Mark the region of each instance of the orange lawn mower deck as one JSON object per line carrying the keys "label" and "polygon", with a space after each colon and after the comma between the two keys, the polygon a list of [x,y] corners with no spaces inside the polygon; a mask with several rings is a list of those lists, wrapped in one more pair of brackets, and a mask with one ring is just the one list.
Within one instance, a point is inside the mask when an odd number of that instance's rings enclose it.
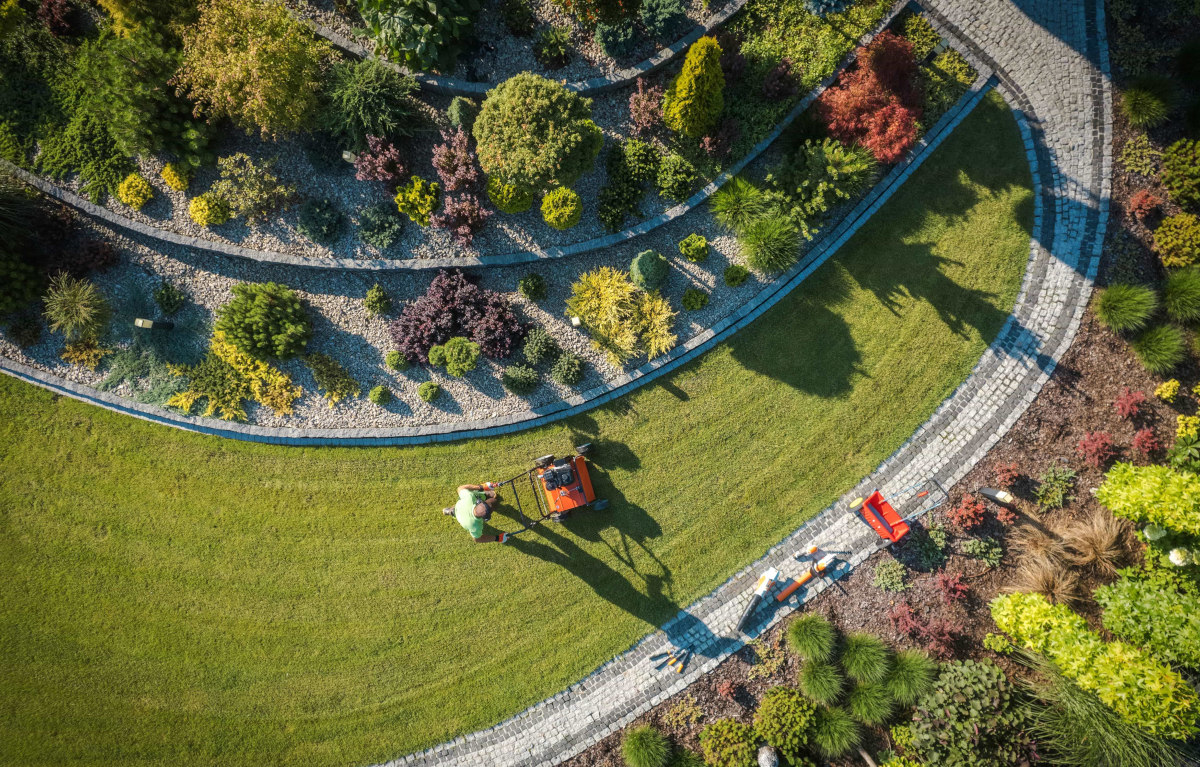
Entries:
{"label": "orange lawn mower deck", "polygon": [[[514,504],[524,526],[522,532],[548,519],[554,522],[562,522],[575,511],[587,508],[599,510],[608,507],[608,500],[596,498],[585,457],[592,450],[589,443],[575,447],[576,455],[558,458],[552,455],[543,456],[535,460],[533,468],[500,484],[512,486]],[[536,516],[526,515],[516,483],[527,475],[535,498]]]}

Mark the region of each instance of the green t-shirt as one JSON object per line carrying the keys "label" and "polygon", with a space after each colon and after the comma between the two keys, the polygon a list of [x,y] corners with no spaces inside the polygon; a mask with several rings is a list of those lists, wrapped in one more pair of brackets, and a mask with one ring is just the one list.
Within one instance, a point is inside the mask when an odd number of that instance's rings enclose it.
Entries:
{"label": "green t-shirt", "polygon": [[474,515],[474,507],[486,498],[486,493],[482,492],[459,489],[459,499],[455,505],[455,517],[462,527],[474,538],[478,538],[483,535],[484,521]]}

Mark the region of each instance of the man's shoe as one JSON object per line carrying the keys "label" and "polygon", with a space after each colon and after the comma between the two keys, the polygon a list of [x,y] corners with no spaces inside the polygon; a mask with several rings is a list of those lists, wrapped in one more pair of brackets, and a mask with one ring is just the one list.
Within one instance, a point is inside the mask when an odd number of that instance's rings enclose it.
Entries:
{"label": "man's shoe", "polygon": [[443,514],[448,516],[454,514],[454,508],[452,507],[446,507],[444,508],[443,509]]}

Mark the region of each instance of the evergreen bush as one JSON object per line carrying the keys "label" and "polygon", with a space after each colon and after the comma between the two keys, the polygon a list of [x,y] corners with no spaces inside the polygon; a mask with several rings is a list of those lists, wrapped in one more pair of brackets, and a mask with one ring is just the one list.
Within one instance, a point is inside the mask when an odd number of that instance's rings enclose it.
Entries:
{"label": "evergreen bush", "polygon": [[574,386],[582,380],[584,372],[584,364],[582,359],[577,355],[570,352],[563,352],[558,357],[551,370],[551,378],[556,382],[565,386]]}
{"label": "evergreen bush", "polygon": [[1181,139],[1170,146],[1162,155],[1162,168],[1161,179],[1172,200],[1182,207],[1193,209],[1200,208],[1200,140]]}
{"label": "evergreen bush", "polygon": [[299,208],[297,224],[297,232],[303,236],[318,243],[327,244],[336,240],[342,233],[345,223],[345,217],[332,201],[326,198],[306,200]]}
{"label": "evergreen bush", "polygon": [[277,283],[240,283],[233,286],[234,299],[218,309],[215,329],[223,334],[236,349],[258,360],[290,358],[303,351],[312,335],[311,321],[299,297],[291,289]]}
{"label": "evergreen bush", "polygon": [[456,336],[447,340],[445,344],[432,346],[429,350],[428,359],[431,365],[445,366],[448,374],[453,377],[463,377],[477,366],[480,355],[480,345],[461,336]]}
{"label": "evergreen bush", "polygon": [[541,211],[546,224],[557,230],[565,230],[573,227],[580,222],[582,214],[582,202],[577,192],[565,187],[557,187],[545,195],[541,204]]}
{"label": "evergreen bush", "polygon": [[722,765],[722,767],[754,767],[756,752],[755,732],[751,727],[731,719],[721,719],[706,726],[700,733],[699,739],[706,763],[710,765]]}
{"label": "evergreen bush", "polygon": [[1189,213],[1181,213],[1165,218],[1154,231],[1154,246],[1163,265],[1168,268],[1174,268],[1190,266],[1200,261],[1200,217]]}
{"label": "evergreen bush", "polygon": [[523,351],[525,358],[533,366],[545,360],[551,360],[557,357],[560,351],[559,345],[552,335],[544,327],[536,326],[529,330],[526,336]]}
{"label": "evergreen bush", "polygon": [[706,36],[694,42],[687,52],[681,72],[668,90],[663,101],[663,118],[668,128],[698,141],[714,126],[724,107],[723,91],[725,83],[720,65],[721,49],[714,37]]}
{"label": "evergreen bush", "polygon": [[418,388],[418,396],[427,403],[431,403],[437,399],[441,393],[441,388],[436,382],[430,381],[425,381]]}
{"label": "evergreen bush", "polygon": [[363,242],[382,251],[392,246],[399,238],[403,230],[403,221],[395,205],[384,202],[363,208],[359,212],[359,235]]}
{"label": "evergreen bush", "polygon": [[800,756],[808,740],[808,733],[815,709],[814,705],[794,689],[783,687],[773,687],[764,692],[754,716],[754,728],[758,736],[777,749],[788,761]]}
{"label": "evergreen bush", "polygon": [[505,389],[518,396],[524,396],[535,390],[540,382],[540,377],[536,370],[531,367],[520,364],[515,364],[505,368],[500,379]]}
{"label": "evergreen bush", "polygon": [[418,88],[416,80],[400,73],[373,58],[342,61],[333,66],[328,77],[322,126],[347,147],[355,151],[365,148],[369,136],[393,139],[412,135],[419,126],[421,118],[412,95]]}
{"label": "evergreen bush", "polygon": [[657,186],[661,195],[667,199],[678,203],[687,200],[695,186],[699,175],[694,165],[682,156],[676,153],[671,153],[662,159],[658,167],[657,178]]}
{"label": "evergreen bush", "polygon": [[634,285],[643,289],[653,289],[659,287],[667,278],[669,271],[669,266],[665,257],[656,251],[647,250],[639,253],[632,261],[630,267],[630,276]]}
{"label": "evergreen bush", "polygon": [[510,184],[506,184],[494,178],[489,178],[486,189],[488,198],[497,209],[504,213],[515,214],[528,210],[532,206],[534,194],[530,191]]}
{"label": "evergreen bush", "polygon": [[698,263],[706,259],[709,254],[709,244],[707,240],[704,236],[697,233],[692,233],[678,243],[679,252],[690,262],[694,263]]}
{"label": "evergreen bush", "polygon": [[118,187],[116,195],[119,201],[135,210],[139,210],[153,198],[154,190],[148,181],[138,173],[132,173],[124,179]]}

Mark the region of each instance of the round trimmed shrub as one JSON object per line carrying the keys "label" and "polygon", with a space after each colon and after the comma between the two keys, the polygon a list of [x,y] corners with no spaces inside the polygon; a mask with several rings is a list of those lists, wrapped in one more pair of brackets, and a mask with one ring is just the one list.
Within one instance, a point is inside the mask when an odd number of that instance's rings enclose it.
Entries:
{"label": "round trimmed shrub", "polygon": [[731,719],[720,719],[705,727],[698,736],[706,763],[710,765],[722,765],[722,767],[754,767],[756,759],[756,742],[754,730],[749,726]]}
{"label": "round trimmed shrub", "polygon": [[708,292],[697,288],[687,288],[684,292],[681,300],[681,304],[684,309],[690,311],[696,311],[704,308],[709,304],[710,296]]}
{"label": "round trimmed shrub", "polygon": [[486,191],[490,202],[500,211],[507,214],[516,214],[524,212],[532,206],[534,195],[530,190],[504,183],[494,178],[488,178]]}
{"label": "round trimmed shrub", "polygon": [[836,634],[833,627],[824,616],[816,613],[806,613],[792,620],[788,627],[787,638],[790,648],[806,661],[827,662],[832,655]]}
{"label": "round trimmed shrub", "polygon": [[117,197],[119,201],[135,210],[139,210],[153,198],[154,190],[150,183],[138,173],[131,173],[117,186]]}
{"label": "round trimmed shrub", "polygon": [[232,215],[230,207],[222,197],[210,191],[197,196],[190,201],[188,210],[190,219],[198,225],[204,227],[218,226],[229,221]]}
{"label": "round trimmed shrub", "polygon": [[1121,109],[1132,126],[1146,128],[1154,127],[1164,122],[1169,114],[1174,96],[1174,88],[1169,78],[1158,76],[1149,76],[1137,79],[1122,95]]}
{"label": "round trimmed shrub", "polygon": [[790,268],[796,262],[801,244],[801,236],[794,226],[784,217],[776,216],[761,216],[748,224],[739,235],[739,244],[750,268],[756,271],[766,273],[778,273]]}
{"label": "round trimmed shrub", "polygon": [[540,377],[535,369],[526,365],[515,364],[506,368],[503,372],[501,378],[502,385],[510,392],[519,396],[527,395],[537,388],[540,381]]}
{"label": "round trimmed shrub", "polygon": [[894,656],[892,670],[885,682],[888,692],[897,703],[905,706],[912,705],[917,699],[928,691],[938,670],[938,664],[922,651],[910,649],[898,651]]}
{"label": "round trimmed shrub", "polygon": [[691,233],[678,244],[679,251],[689,262],[698,263],[706,259],[709,254],[709,244],[707,240],[704,236],[697,233]]}
{"label": "round trimmed shrub", "polygon": [[1184,324],[1200,319],[1200,268],[1189,267],[1174,271],[1168,275],[1164,290],[1164,305],[1171,319]]}
{"label": "round trimmed shrub", "polygon": [[192,172],[191,168],[184,164],[175,162],[165,164],[160,172],[160,176],[168,187],[172,190],[182,192],[186,191],[190,183]]}
{"label": "round trimmed shrub", "polygon": [[748,278],[750,274],[749,270],[738,264],[731,264],[724,270],[723,277],[725,284],[730,287],[737,287],[744,283]]}
{"label": "round trimmed shrub", "polygon": [[1170,268],[1190,266],[1200,260],[1200,218],[1190,213],[1180,213],[1163,220],[1154,233],[1154,246],[1164,266]]}
{"label": "round trimmed shrub", "polygon": [[1133,351],[1145,368],[1152,373],[1161,375],[1171,371],[1183,361],[1186,351],[1186,342],[1182,330],[1170,325],[1163,325],[1149,329],[1136,338],[1131,344]]}
{"label": "round trimmed shrub", "polygon": [[828,759],[835,759],[847,753],[859,745],[862,736],[861,728],[851,715],[841,708],[833,707],[820,707],[815,714],[810,739],[817,751]]}
{"label": "round trimmed shrub", "polygon": [[396,207],[384,202],[363,208],[359,213],[359,235],[363,242],[382,251],[392,246],[399,238],[403,230],[403,220]]}
{"label": "round trimmed shrub", "polygon": [[427,381],[418,386],[418,396],[427,403],[431,403],[439,397],[441,392],[441,387],[436,383],[432,381]]}
{"label": "round trimmed shrub", "polygon": [[392,393],[389,389],[381,385],[377,385],[370,390],[368,394],[368,399],[373,403],[380,406],[388,404],[392,399]]}
{"label": "round trimmed shrub", "polygon": [[851,677],[860,682],[877,683],[882,681],[890,669],[890,653],[886,644],[875,635],[858,632],[846,635],[841,661],[844,668]]}
{"label": "round trimmed shrub", "polygon": [[1163,153],[1161,179],[1172,200],[1182,207],[1189,208],[1200,208],[1200,140],[1183,139],[1174,143]]}
{"label": "round trimmed shrub", "polygon": [[551,378],[556,382],[565,386],[575,386],[582,380],[584,372],[584,364],[582,359],[574,353],[565,352],[560,354],[551,370]]}
{"label": "round trimmed shrub", "polygon": [[525,298],[532,301],[538,301],[544,299],[547,294],[547,288],[545,280],[540,274],[534,273],[530,273],[520,278],[518,282],[518,293]]}
{"label": "round trimmed shrub", "polygon": [[1105,288],[1098,297],[1095,308],[1098,319],[1111,330],[1118,332],[1138,330],[1145,326],[1148,320],[1158,307],[1158,299],[1156,293],[1147,286],[1117,283]]}
{"label": "round trimmed shrub", "polygon": [[673,153],[661,159],[657,174],[657,186],[661,195],[666,198],[677,203],[687,200],[696,184],[699,175],[693,164],[679,154]]}
{"label": "round trimmed shrub", "polygon": [[565,230],[573,227],[580,222],[582,213],[582,204],[581,199],[575,191],[565,187],[557,187],[544,196],[541,206],[541,211],[546,224],[558,230]]}
{"label": "round trimmed shrub", "polygon": [[801,668],[798,675],[798,681],[801,691],[812,700],[823,705],[830,705],[836,702],[841,694],[844,682],[842,675],[834,665],[827,662],[812,660],[807,660]]}
{"label": "round trimmed shrub", "polygon": [[454,96],[447,110],[447,117],[451,128],[462,128],[466,131],[470,132],[478,111],[478,106],[473,100],[460,96]]}
{"label": "round trimmed shrub", "polygon": [[772,687],[765,692],[754,715],[754,728],[759,736],[789,759],[798,756],[808,741],[808,731],[816,707],[796,690],[784,687]]}
{"label": "round trimmed shrub", "polygon": [[597,25],[594,37],[595,43],[610,57],[617,58],[627,55],[632,50],[635,39],[635,30],[634,25],[627,23],[606,24],[602,23]]}
{"label": "round trimmed shrub", "polygon": [[622,755],[626,765],[630,767],[665,767],[671,750],[669,741],[653,727],[646,725],[632,728],[626,732],[622,744]]}
{"label": "round trimmed shrub", "polygon": [[474,370],[477,365],[480,355],[480,345],[464,337],[457,336],[450,338],[444,345],[436,345],[430,348],[428,356],[431,365],[445,365],[448,374],[454,377],[461,377]]}
{"label": "round trimmed shrub", "polygon": [[234,300],[218,309],[215,330],[225,333],[227,339],[239,350],[257,359],[286,359],[303,352],[312,334],[311,320],[298,295],[288,287],[274,282],[262,283],[241,283],[233,286]]}
{"label": "round trimmed shrub", "polygon": [[391,298],[380,284],[377,281],[367,292],[364,298],[364,306],[369,316],[375,316],[388,313],[393,309],[393,303]]}
{"label": "round trimmed shrub", "polygon": [[546,360],[554,359],[559,353],[560,349],[556,340],[544,327],[536,326],[529,331],[526,336],[523,351],[525,358],[532,366]]}
{"label": "round trimmed shrub", "polygon": [[534,191],[569,185],[592,166],[603,144],[602,131],[591,119],[591,101],[546,78],[526,72],[517,75],[492,89],[484,101],[472,129],[477,145],[477,155],[481,168],[490,177],[494,176],[501,182]]}
{"label": "round trimmed shrub", "polygon": [[329,199],[311,199],[306,201],[300,206],[296,230],[303,236],[318,243],[328,243],[336,239],[341,234],[345,221],[343,214]]}
{"label": "round trimmed shrub", "polygon": [[388,351],[385,357],[385,363],[388,368],[397,371],[402,371],[408,368],[410,364],[404,355],[397,350]]}
{"label": "round trimmed shrub", "polygon": [[690,46],[680,73],[664,96],[663,105],[664,122],[669,129],[694,139],[701,139],[715,124],[724,107],[723,92],[725,84],[724,74],[720,66],[721,48],[713,36],[703,36]]}
{"label": "round trimmed shrub", "polygon": [[656,251],[647,250],[639,253],[632,261],[630,267],[630,278],[635,285],[643,289],[651,289],[659,287],[665,280],[669,271],[668,263],[665,257]]}

